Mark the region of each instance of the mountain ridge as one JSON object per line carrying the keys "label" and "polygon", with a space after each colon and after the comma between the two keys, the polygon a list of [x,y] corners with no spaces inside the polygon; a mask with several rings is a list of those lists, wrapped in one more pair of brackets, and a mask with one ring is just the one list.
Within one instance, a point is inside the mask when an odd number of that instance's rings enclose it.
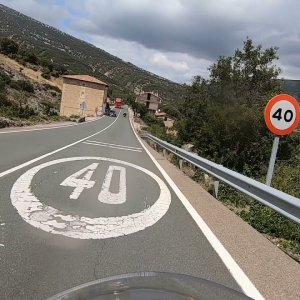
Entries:
{"label": "mountain ridge", "polygon": [[115,96],[124,93],[144,91],[153,91],[158,92],[165,100],[179,100],[184,91],[184,85],[172,81],[150,72],[123,60],[99,48],[92,44],[72,36],[54,27],[41,22],[10,8],[0,4],[0,38],[6,37],[10,37],[22,44],[26,43],[30,45],[38,57],[44,59],[50,59],[68,68],[73,73],[80,73],[94,76],[108,83],[111,87]]}

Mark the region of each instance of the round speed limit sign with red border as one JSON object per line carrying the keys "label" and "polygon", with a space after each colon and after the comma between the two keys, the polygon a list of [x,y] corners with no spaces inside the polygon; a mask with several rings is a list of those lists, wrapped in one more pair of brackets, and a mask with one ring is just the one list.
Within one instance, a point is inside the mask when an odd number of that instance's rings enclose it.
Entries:
{"label": "round speed limit sign with red border", "polygon": [[268,128],[271,132],[277,135],[287,135],[296,129],[298,125],[300,118],[300,107],[298,101],[293,97],[289,95],[285,94],[281,94],[272,98],[267,104],[264,115],[265,121]]}

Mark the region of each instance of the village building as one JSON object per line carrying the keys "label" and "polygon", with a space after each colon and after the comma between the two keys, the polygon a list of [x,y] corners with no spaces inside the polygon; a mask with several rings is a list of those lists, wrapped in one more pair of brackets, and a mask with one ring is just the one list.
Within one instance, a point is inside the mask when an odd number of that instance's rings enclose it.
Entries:
{"label": "village building", "polygon": [[161,99],[158,95],[150,92],[144,92],[138,95],[137,94],[136,100],[139,104],[140,103],[144,104],[150,113],[155,114],[158,110],[162,100]]}
{"label": "village building", "polygon": [[64,75],[63,78],[63,84],[61,106],[60,111],[60,115],[68,117],[72,115],[83,116],[96,116],[102,112],[105,103],[107,98],[107,94],[108,86],[107,84],[91,76],[87,75]]}

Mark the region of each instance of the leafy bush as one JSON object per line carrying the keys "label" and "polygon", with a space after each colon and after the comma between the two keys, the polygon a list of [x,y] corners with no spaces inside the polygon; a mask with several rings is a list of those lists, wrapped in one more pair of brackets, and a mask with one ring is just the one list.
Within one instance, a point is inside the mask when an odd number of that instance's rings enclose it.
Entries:
{"label": "leafy bush", "polygon": [[40,103],[42,107],[43,114],[47,116],[54,116],[58,114],[57,112],[57,108],[56,105],[48,101],[44,101]]}
{"label": "leafy bush", "polygon": [[57,70],[53,70],[51,73],[51,77],[52,76],[56,78],[58,78],[60,75],[58,71]]}
{"label": "leafy bush", "polygon": [[271,235],[271,236],[284,238],[288,240],[293,240],[300,243],[300,226],[291,221],[277,213],[273,210],[259,203],[255,202],[251,206],[249,210],[243,210],[239,215],[252,226],[259,231],[263,233]]}
{"label": "leafy bush", "polygon": [[142,105],[144,104],[138,102],[134,102],[134,110],[138,113],[139,113],[141,118],[144,118],[148,112],[148,110],[145,105]]}
{"label": "leafy bush", "polygon": [[2,85],[6,86],[5,85],[10,83],[11,81],[11,77],[4,72],[5,71],[0,70],[0,80],[2,84]]}
{"label": "leafy bush", "polygon": [[34,92],[34,88],[32,84],[28,81],[24,80],[20,80],[14,81],[13,79],[10,83],[10,87],[19,91],[28,91],[26,92],[32,93]]}
{"label": "leafy bush", "polygon": [[21,86],[22,90],[26,91],[30,93],[33,93],[34,91],[34,86],[28,81],[24,80],[20,80],[18,81]]}
{"label": "leafy bush", "polygon": [[7,98],[5,90],[1,90],[0,88],[0,107],[4,107],[11,106],[11,103]]}
{"label": "leafy bush", "polygon": [[166,132],[165,128],[157,124],[151,124],[153,125],[149,126],[148,131],[155,136],[162,139],[165,137],[166,133]]}
{"label": "leafy bush", "polygon": [[10,83],[10,87],[13,89],[20,91],[21,89],[21,85],[17,82],[19,81],[12,80]]}
{"label": "leafy bush", "polygon": [[60,94],[61,94],[61,91],[59,87],[52,85],[51,85],[47,83],[43,84],[43,87],[47,90],[53,90]]}
{"label": "leafy bush", "polygon": [[32,108],[27,105],[23,106],[25,107],[19,107],[19,108],[16,115],[17,117],[27,119],[31,117],[36,115],[36,113],[33,108]]}
{"label": "leafy bush", "polygon": [[45,71],[44,70],[41,74],[42,77],[49,80],[51,77],[50,72]]}
{"label": "leafy bush", "polygon": [[26,53],[24,57],[24,61],[35,65],[38,65],[39,61],[38,62],[38,58],[34,53],[30,52],[27,52],[29,53]]}
{"label": "leafy bush", "polygon": [[163,121],[159,119],[158,119],[153,115],[149,113],[147,113],[143,118],[143,120],[146,124],[150,126],[151,125],[155,124],[160,126],[165,127]]}
{"label": "leafy bush", "polygon": [[11,39],[7,38],[3,38],[0,43],[1,49],[1,53],[5,54],[6,55],[13,54],[13,55],[17,54],[19,49],[19,45],[14,41]]}

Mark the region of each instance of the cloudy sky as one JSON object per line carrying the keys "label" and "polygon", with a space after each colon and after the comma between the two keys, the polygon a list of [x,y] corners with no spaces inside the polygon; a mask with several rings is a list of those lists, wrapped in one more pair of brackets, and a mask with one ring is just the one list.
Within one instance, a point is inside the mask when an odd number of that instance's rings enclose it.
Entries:
{"label": "cloudy sky", "polygon": [[189,82],[194,75],[208,76],[207,67],[221,55],[232,55],[235,48],[241,48],[247,36],[253,39],[256,44],[260,43],[264,46],[278,46],[280,59],[278,64],[282,69],[282,77],[293,79],[300,79],[300,0],[295,0],[83,0],[0,0],[1,3],[39,20],[87,41],[125,60],[133,63],[149,71],[178,82]]}

